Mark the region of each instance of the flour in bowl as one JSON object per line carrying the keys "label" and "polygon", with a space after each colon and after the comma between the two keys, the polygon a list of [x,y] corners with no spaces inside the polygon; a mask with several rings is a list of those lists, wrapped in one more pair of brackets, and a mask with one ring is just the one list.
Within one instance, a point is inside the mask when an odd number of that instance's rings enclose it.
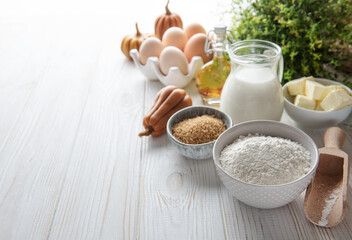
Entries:
{"label": "flour in bowl", "polygon": [[267,136],[256,134],[250,134],[247,136],[241,136],[232,143],[224,148],[221,153],[219,160],[222,167],[228,174],[237,179],[248,183],[262,185],[278,185],[294,181],[307,174],[311,167],[310,152],[298,143],[285,138]]}

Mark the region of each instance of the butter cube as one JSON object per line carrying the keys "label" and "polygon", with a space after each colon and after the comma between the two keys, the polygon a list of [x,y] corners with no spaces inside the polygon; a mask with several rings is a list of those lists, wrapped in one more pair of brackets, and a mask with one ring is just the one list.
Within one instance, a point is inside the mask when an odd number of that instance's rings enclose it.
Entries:
{"label": "butter cube", "polygon": [[305,80],[315,81],[315,80],[313,76],[308,76],[310,77],[304,77]]}
{"label": "butter cube", "polygon": [[307,80],[305,86],[305,96],[317,100],[323,100],[331,90],[327,87],[317,82],[313,81]]}
{"label": "butter cube", "polygon": [[339,89],[337,90],[332,90],[324,99],[321,103],[321,107],[326,111],[331,111],[341,109],[351,104],[352,104],[352,98],[348,92],[344,89]]}
{"label": "butter cube", "polygon": [[316,101],[316,103],[315,110],[320,111],[324,111],[324,110],[321,106],[321,101]]}
{"label": "butter cube", "polygon": [[330,86],[326,86],[331,90],[334,90],[343,89],[343,86],[337,85],[328,85]]}
{"label": "butter cube", "polygon": [[351,95],[345,86],[339,85],[328,85],[330,86],[326,86],[331,90],[337,90],[342,89],[346,91]]}
{"label": "butter cube", "polygon": [[303,95],[298,95],[295,97],[294,104],[296,106],[312,110],[316,109],[315,108],[316,103],[315,100],[312,99]]}
{"label": "butter cube", "polygon": [[305,89],[305,78],[302,78],[296,81],[292,81],[287,83],[287,87],[288,91],[291,96],[302,95],[304,95]]}

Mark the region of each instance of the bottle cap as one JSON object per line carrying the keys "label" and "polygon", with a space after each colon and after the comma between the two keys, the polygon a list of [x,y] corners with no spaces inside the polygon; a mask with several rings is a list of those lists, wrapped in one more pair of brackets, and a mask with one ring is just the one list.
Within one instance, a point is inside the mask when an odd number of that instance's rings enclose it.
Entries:
{"label": "bottle cap", "polygon": [[214,32],[217,34],[225,34],[226,32],[226,28],[227,28],[226,26],[222,24],[219,24],[214,27]]}

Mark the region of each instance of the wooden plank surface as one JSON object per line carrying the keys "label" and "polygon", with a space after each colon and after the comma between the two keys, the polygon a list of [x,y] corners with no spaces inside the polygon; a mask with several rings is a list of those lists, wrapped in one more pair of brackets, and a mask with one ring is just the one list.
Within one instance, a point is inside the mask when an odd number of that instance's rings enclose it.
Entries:
{"label": "wooden plank surface", "polygon": [[[352,201],[351,176],[348,191],[348,207],[344,221],[335,228],[319,228],[308,222],[303,212],[303,192],[300,198],[281,208],[269,210],[263,210],[250,207],[232,197],[218,179],[212,160],[193,160],[182,157],[172,148],[165,135],[158,138],[138,138],[138,132],[142,130],[142,118],[153,102],[155,95],[163,86],[159,81],[148,81],[120,51],[121,37],[132,31],[136,18],[149,32],[153,31],[153,18],[143,21],[148,2],[129,1],[124,9],[118,6],[109,8],[111,2],[105,2],[97,8],[95,15],[90,13],[96,5],[88,1],[82,14],[76,15],[78,3],[58,14],[56,7],[42,6],[46,13],[28,14],[28,9],[41,10],[24,3],[20,13],[15,15],[15,3],[2,3],[0,23],[0,230],[0,239],[22,240],[27,239],[352,239]],[[213,23],[213,18],[207,17],[216,10],[216,3],[208,1],[193,13],[190,9],[185,10],[184,17],[186,23],[192,21],[194,15],[209,28],[209,22]],[[319,147],[323,145],[323,131],[305,130],[315,141]],[[192,81],[185,89],[193,98],[194,105],[202,104]],[[343,149],[352,157],[352,143],[350,134]],[[176,12],[181,12],[185,1],[172,3]],[[149,15],[158,16],[162,8],[150,8]],[[285,115],[282,121],[294,125],[293,121]],[[194,9],[201,1],[194,1],[189,7]],[[156,0],[148,4],[160,5]],[[131,10],[138,3],[141,8]],[[62,2],[67,7],[70,3]],[[340,125],[347,130],[348,126]]]}

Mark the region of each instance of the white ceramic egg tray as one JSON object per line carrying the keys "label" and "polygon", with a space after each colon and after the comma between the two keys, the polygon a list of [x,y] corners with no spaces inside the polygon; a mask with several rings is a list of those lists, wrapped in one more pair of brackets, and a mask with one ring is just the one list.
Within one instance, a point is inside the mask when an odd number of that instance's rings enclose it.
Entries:
{"label": "white ceramic egg tray", "polygon": [[139,60],[139,52],[135,49],[131,49],[130,54],[136,66],[147,79],[152,80],[158,80],[166,86],[169,85],[173,85],[178,87],[183,88],[189,84],[191,80],[195,78],[198,72],[204,64],[203,59],[199,56],[193,57],[191,61],[188,65],[188,74],[186,75],[181,72],[179,68],[174,66],[170,68],[168,74],[164,75],[160,70],[159,65],[159,59],[156,57],[149,57],[145,65],[141,64]]}

